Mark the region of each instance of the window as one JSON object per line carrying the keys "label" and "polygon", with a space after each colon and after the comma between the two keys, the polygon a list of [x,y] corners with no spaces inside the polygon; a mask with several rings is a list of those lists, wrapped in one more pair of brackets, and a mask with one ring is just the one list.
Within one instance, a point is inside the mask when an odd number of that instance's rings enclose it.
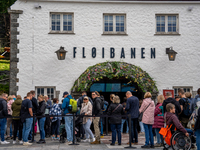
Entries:
{"label": "window", "polygon": [[178,90],[181,88],[183,88],[185,92],[190,92],[192,95],[192,87],[173,87],[174,91],[174,97],[177,96],[178,96]]}
{"label": "window", "polygon": [[71,33],[75,32],[73,30],[74,27],[72,26],[74,26],[73,19],[73,13],[51,13],[51,22],[50,33]]}
{"label": "window", "polygon": [[48,95],[48,96],[51,101],[54,97],[55,99],[55,88],[53,87],[36,87],[36,93],[37,97],[40,95],[44,95],[42,96],[47,95]]}
{"label": "window", "polygon": [[178,21],[178,15],[156,15],[156,34],[179,34]]}
{"label": "window", "polygon": [[126,34],[126,15],[122,14],[114,14],[116,15],[110,14],[104,14],[103,17],[103,34]]}

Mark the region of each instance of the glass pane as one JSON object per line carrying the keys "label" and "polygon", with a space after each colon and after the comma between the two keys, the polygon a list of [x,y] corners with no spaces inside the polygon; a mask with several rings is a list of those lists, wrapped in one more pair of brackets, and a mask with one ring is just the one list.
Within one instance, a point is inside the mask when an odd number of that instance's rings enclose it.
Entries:
{"label": "glass pane", "polygon": [[106,31],[108,31],[108,27],[106,25],[105,30]]}
{"label": "glass pane", "polygon": [[105,21],[109,20],[108,19],[108,16],[104,16]]}
{"label": "glass pane", "polygon": [[120,31],[118,26],[117,28],[116,26],[116,31],[119,32]]}
{"label": "glass pane", "polygon": [[161,27],[161,32],[165,32],[165,27]]}
{"label": "glass pane", "polygon": [[113,31],[113,27],[109,27],[109,31]]}
{"label": "glass pane", "polygon": [[72,26],[68,26],[68,31],[72,31]]}
{"label": "glass pane", "polygon": [[116,21],[119,22],[119,17],[121,16],[116,16]]}
{"label": "glass pane", "polygon": [[124,16],[121,16],[121,21],[124,21]]}
{"label": "glass pane", "polygon": [[37,93],[39,96],[40,92],[40,88],[37,88]]}
{"label": "glass pane", "polygon": [[157,32],[165,32],[165,16],[157,16],[156,19],[156,28]]}
{"label": "glass pane", "polygon": [[64,25],[63,30],[67,31],[67,26],[65,26]]}
{"label": "glass pane", "polygon": [[57,19],[60,20],[60,15],[57,15]]}
{"label": "glass pane", "polygon": [[41,93],[39,94],[44,95],[44,88],[41,88]]}
{"label": "glass pane", "polygon": [[52,87],[51,89],[51,94],[55,93],[54,92],[54,89]]}
{"label": "glass pane", "polygon": [[51,93],[50,92],[50,88],[47,88],[47,94]]}
{"label": "glass pane", "polygon": [[121,27],[121,32],[124,32],[124,27]]}
{"label": "glass pane", "polygon": [[173,27],[173,32],[176,32],[176,27]]}
{"label": "glass pane", "polygon": [[55,19],[55,14],[52,14],[52,19]]}
{"label": "glass pane", "polygon": [[59,31],[60,30],[60,26],[56,26],[58,27],[55,29]]}
{"label": "glass pane", "polygon": [[63,20],[67,20],[67,15],[63,15]]}
{"label": "glass pane", "polygon": [[109,16],[109,20],[113,21],[111,20],[113,20],[113,16]]}
{"label": "glass pane", "polygon": [[68,15],[68,20],[72,20],[72,15]]}

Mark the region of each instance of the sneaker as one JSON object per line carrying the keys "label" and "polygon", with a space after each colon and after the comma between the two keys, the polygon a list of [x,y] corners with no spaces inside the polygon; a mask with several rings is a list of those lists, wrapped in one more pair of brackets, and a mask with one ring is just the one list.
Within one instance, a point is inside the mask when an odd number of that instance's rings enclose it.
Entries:
{"label": "sneaker", "polygon": [[67,141],[66,143],[67,145],[72,144],[72,141]]}
{"label": "sneaker", "polygon": [[154,145],[151,145],[150,148],[154,148]]}
{"label": "sneaker", "polygon": [[39,144],[45,144],[46,143],[45,140],[41,140],[41,139],[36,143]]}
{"label": "sneaker", "polygon": [[82,140],[80,141],[86,142],[90,142],[90,139],[84,139],[86,140]]}
{"label": "sneaker", "polygon": [[60,139],[60,137],[58,137],[55,139],[59,141]]}
{"label": "sneaker", "polygon": [[16,141],[13,141],[13,144],[16,144]]}
{"label": "sneaker", "polygon": [[95,140],[95,138],[91,139],[91,142],[94,142]]}
{"label": "sneaker", "polygon": [[101,135],[100,138],[104,138],[104,135]]}
{"label": "sneaker", "polygon": [[150,148],[150,145],[143,145],[145,146],[141,146],[141,148]]}
{"label": "sneaker", "polygon": [[116,144],[114,143],[109,144],[112,146],[113,146]]}
{"label": "sneaker", "polygon": [[10,142],[5,141],[1,141],[2,146],[4,144],[9,144]]}
{"label": "sneaker", "polygon": [[157,143],[153,146],[157,147],[161,147],[161,144]]}
{"label": "sneaker", "polygon": [[23,141],[19,141],[19,144],[23,144]]}
{"label": "sneaker", "polygon": [[53,142],[55,139],[55,137],[52,137]]}
{"label": "sneaker", "polygon": [[101,144],[100,141],[94,140],[96,141],[89,143],[92,144]]}
{"label": "sneaker", "polygon": [[33,143],[25,142],[24,141],[23,146],[31,146],[32,144]]}

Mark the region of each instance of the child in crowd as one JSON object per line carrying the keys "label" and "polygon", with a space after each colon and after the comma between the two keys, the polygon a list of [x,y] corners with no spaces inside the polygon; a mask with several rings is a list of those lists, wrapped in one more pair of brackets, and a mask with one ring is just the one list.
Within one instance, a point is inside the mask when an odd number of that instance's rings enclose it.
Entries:
{"label": "child in crowd", "polygon": [[179,120],[175,114],[175,105],[171,103],[170,103],[166,105],[166,109],[167,111],[164,116],[165,116],[167,126],[168,125],[169,125],[173,124],[176,128],[177,130],[182,132],[187,136],[189,136],[189,134],[186,130],[182,125]]}

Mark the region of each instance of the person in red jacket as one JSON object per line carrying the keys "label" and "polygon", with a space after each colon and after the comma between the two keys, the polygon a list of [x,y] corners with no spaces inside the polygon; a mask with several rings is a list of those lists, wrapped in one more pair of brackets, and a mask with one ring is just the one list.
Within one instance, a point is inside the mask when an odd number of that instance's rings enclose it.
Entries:
{"label": "person in red jacket", "polygon": [[157,139],[157,143],[153,146],[157,147],[161,147],[162,145],[163,140],[163,136],[160,134],[159,133],[160,130],[163,126],[164,128],[164,113],[163,113],[164,111],[162,107],[163,107],[162,104],[164,100],[165,99],[163,95],[158,95],[160,96],[157,96],[158,103],[156,105],[154,113],[154,123],[152,128],[154,128],[156,135]]}

